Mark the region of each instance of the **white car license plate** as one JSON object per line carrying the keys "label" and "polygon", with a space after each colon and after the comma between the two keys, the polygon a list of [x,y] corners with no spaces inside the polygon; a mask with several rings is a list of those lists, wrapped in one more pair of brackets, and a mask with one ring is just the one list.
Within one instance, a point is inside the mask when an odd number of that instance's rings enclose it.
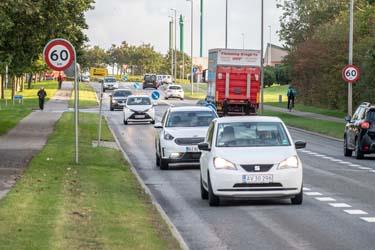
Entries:
{"label": "white car license plate", "polygon": [[144,119],[145,117],[145,115],[135,115],[135,118],[138,119]]}
{"label": "white car license plate", "polygon": [[265,175],[258,174],[260,175],[243,175],[242,177],[243,183],[272,183],[273,181],[273,175],[267,174],[263,174]]}
{"label": "white car license plate", "polygon": [[186,152],[199,152],[199,150],[197,146],[193,147],[195,146],[188,146],[190,147],[186,147]]}

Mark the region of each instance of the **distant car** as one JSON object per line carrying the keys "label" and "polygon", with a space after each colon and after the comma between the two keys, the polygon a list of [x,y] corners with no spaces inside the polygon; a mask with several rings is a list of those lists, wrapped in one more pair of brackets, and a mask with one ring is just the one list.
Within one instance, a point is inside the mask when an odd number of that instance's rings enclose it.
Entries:
{"label": "distant car", "polygon": [[357,159],[363,159],[365,154],[370,154],[375,153],[375,107],[369,103],[362,103],[357,109],[352,117],[348,116],[345,120],[347,121],[344,134],[344,155],[348,157],[352,156],[353,150]]}
{"label": "distant car", "polygon": [[127,99],[128,96],[132,95],[132,92],[130,90],[124,89],[116,89],[118,90],[114,90],[113,94],[110,95],[110,110],[112,111],[116,109],[123,109],[126,103]]}
{"label": "distant car", "polygon": [[90,76],[86,75],[82,75],[84,76],[81,76],[81,81],[84,82],[90,82]]}
{"label": "distant car", "polygon": [[103,92],[105,92],[107,90],[111,90],[118,89],[118,84],[115,77],[109,76],[108,77],[104,77],[103,81],[102,79],[103,85]]}
{"label": "distant car", "polygon": [[51,73],[46,73],[45,76],[45,80],[54,80],[54,75]]}
{"label": "distant car", "polygon": [[296,149],[304,148],[307,143],[299,141],[294,144],[285,124],[277,117],[246,116],[248,117],[228,117],[215,119],[210,125],[205,141],[197,145],[202,152],[200,160],[201,192],[201,199],[209,199],[209,206],[219,206],[221,197],[244,198],[290,198],[293,204],[301,204],[303,200],[303,174],[302,163],[297,154]]}
{"label": "distant car", "polygon": [[179,85],[168,85],[165,91],[165,99],[174,98],[178,98],[182,100],[184,99],[184,92],[183,88]]}
{"label": "distant car", "polygon": [[157,76],[154,74],[146,74],[144,77],[143,85],[143,89],[152,88],[157,89],[159,87],[159,83],[157,81]]}
{"label": "distant car", "polygon": [[171,84],[173,83],[173,79],[171,75],[162,75],[162,84]]}
{"label": "distant car", "polygon": [[198,148],[198,143],[203,142],[210,122],[217,117],[217,113],[206,107],[200,107],[195,106],[191,107],[171,107],[164,115],[161,123],[155,124],[156,132],[155,142],[156,152],[156,164],[163,170],[169,169],[169,163],[192,163],[199,164],[199,159],[201,154]]}
{"label": "distant car", "polygon": [[124,116],[124,124],[127,125],[129,121],[130,122],[149,122],[152,124],[156,123],[155,122],[155,112],[152,101],[150,97],[146,95],[133,95],[127,97],[126,105],[125,105],[123,110]]}

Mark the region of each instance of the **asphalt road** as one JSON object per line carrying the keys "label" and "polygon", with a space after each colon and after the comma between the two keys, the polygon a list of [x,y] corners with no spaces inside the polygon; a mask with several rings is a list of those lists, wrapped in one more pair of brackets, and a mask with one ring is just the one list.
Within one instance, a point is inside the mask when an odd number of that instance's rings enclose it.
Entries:
{"label": "asphalt road", "polygon": [[[224,201],[221,207],[209,207],[207,201],[201,200],[199,185],[199,168],[184,166],[175,167],[168,171],[161,171],[155,164],[154,129],[152,125],[123,125],[123,116],[121,111],[108,112],[108,97],[105,93],[104,106],[111,126],[130,159],[145,182],[177,228],[191,249],[325,249],[329,250],[340,249],[375,249],[375,158],[368,157],[364,160],[343,157],[341,142],[297,131],[291,130],[294,141],[299,139],[307,141],[308,145],[306,149],[298,152],[304,164],[304,179],[305,193],[303,206],[291,206],[289,200],[243,201]],[[157,120],[161,119],[162,114],[167,110],[168,104],[175,105],[189,105],[195,102],[189,101],[168,100],[164,105],[156,106]]]}

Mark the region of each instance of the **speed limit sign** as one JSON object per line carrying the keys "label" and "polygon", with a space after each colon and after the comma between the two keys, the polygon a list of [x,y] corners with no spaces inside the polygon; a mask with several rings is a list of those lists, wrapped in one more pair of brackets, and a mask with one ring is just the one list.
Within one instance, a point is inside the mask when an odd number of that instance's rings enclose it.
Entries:
{"label": "speed limit sign", "polygon": [[74,48],[70,42],[64,39],[56,39],[52,40],[46,45],[44,49],[43,56],[45,63],[52,69],[58,71],[62,71],[70,67],[74,61],[75,57],[75,55]]}
{"label": "speed limit sign", "polygon": [[353,83],[359,80],[360,78],[360,70],[357,66],[353,65],[347,65],[342,71],[342,76],[344,80],[345,81],[349,83]]}

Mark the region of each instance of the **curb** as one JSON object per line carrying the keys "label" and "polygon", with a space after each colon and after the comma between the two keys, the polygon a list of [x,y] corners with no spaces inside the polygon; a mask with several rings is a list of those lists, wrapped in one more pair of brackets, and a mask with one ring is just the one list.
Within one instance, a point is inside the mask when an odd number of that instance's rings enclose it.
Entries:
{"label": "curb", "polygon": [[164,210],[154,197],[150,190],[143,181],[133,164],[130,160],[124,149],[122,147],[112,128],[109,126],[109,122],[107,116],[103,116],[105,119],[108,125],[108,127],[112,134],[115,140],[118,147],[129,164],[132,172],[135,176],[138,181],[138,182],[144,190],[146,194],[150,197],[152,203],[155,207],[169,228],[169,229],[173,236],[177,241],[181,249],[185,250],[189,250],[189,248],[187,244],[176,227],[172,222]]}
{"label": "curb", "polygon": [[330,136],[319,133],[306,130],[290,126],[287,126],[289,129],[305,133],[317,136],[322,137],[326,139],[335,140],[333,141],[344,142],[342,141],[344,140],[340,139]]}

